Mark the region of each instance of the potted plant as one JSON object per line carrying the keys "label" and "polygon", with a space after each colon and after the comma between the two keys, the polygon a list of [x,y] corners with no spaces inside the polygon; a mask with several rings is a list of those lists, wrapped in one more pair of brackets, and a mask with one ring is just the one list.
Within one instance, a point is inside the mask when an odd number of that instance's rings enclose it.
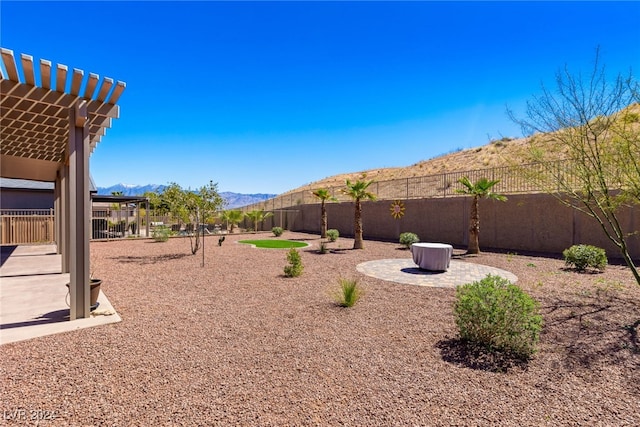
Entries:
{"label": "potted plant", "polygon": [[98,307],[99,303],[98,304],[98,299],[100,292],[100,288],[102,283],[102,279],[98,279],[90,278],[90,311],[94,311]]}
{"label": "potted plant", "polygon": [[[90,279],[90,311],[94,311],[98,307],[99,303],[98,304],[98,299],[100,292],[100,288],[102,283],[102,279],[94,279],[91,274]],[[69,290],[70,283],[67,283],[66,286]]]}
{"label": "potted plant", "polygon": [[[89,279],[92,281],[89,285],[89,310],[92,311],[96,309],[100,304],[98,301],[98,297],[100,294],[100,285],[102,285],[102,279]],[[69,283],[67,283],[67,289],[69,289]]]}

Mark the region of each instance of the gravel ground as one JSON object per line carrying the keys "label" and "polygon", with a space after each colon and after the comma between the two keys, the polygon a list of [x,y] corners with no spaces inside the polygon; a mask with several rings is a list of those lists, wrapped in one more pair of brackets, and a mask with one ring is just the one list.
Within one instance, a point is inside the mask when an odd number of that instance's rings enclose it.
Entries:
{"label": "gravel ground", "polygon": [[[19,424],[70,425],[137,426],[166,425],[319,425],[384,426],[399,425],[640,426],[640,354],[638,337],[640,318],[640,290],[627,268],[610,265],[603,274],[580,274],[564,270],[562,260],[546,257],[491,252],[463,259],[511,271],[519,277],[518,284],[540,301],[545,323],[538,354],[527,365],[476,353],[459,343],[452,313],[455,290],[396,284],[364,276],[355,270],[358,263],[375,259],[411,257],[399,244],[367,241],[365,250],[351,251],[352,240],[341,238],[331,246],[337,251],[323,255],[316,253],[320,240],[314,235],[286,232],[282,237],[308,241],[313,246],[300,250],[305,270],[299,278],[285,278],[286,250],[255,249],[235,242],[244,236],[229,236],[221,247],[213,236],[206,239],[206,267],[201,267],[202,254],[190,255],[188,238],[175,238],[166,243],[138,240],[91,243],[95,276],[104,279],[103,290],[122,318],[123,322],[0,346],[2,424],[12,424],[11,416],[26,411]],[[353,308],[339,308],[331,299],[340,278],[357,278],[366,292]]]}

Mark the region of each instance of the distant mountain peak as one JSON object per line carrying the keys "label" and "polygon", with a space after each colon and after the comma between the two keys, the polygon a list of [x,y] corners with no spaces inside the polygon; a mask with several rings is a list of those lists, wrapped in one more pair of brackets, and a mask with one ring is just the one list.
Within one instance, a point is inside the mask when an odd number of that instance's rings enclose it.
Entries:
{"label": "distant mountain peak", "polygon": [[[136,185],[119,183],[108,187],[97,187],[98,195],[110,195],[114,192],[120,192],[125,196],[141,196],[147,192],[161,192],[168,186],[158,184]],[[226,209],[231,209],[261,202],[276,196],[276,194],[267,194],[263,193],[251,194],[246,194],[230,192],[220,192],[220,196],[227,202]]]}

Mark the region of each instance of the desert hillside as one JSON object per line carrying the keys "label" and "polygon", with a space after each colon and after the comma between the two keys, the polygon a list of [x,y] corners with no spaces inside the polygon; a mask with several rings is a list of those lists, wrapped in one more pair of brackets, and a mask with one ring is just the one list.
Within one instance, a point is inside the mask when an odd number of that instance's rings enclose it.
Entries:
{"label": "desert hillside", "polygon": [[382,181],[412,177],[441,174],[447,172],[454,172],[481,169],[507,165],[521,162],[519,159],[522,153],[528,148],[529,138],[512,139],[508,138],[493,141],[483,146],[462,150],[421,161],[410,166],[393,168],[382,168],[335,175],[294,189],[284,194],[317,189],[325,187],[342,186],[347,179],[354,180],[366,174],[367,179]]}
{"label": "desert hillside", "polygon": [[[505,138],[492,141],[485,145],[453,152],[422,161],[406,167],[372,169],[336,175],[290,190],[286,194],[344,185],[346,179],[354,180],[366,174],[367,179],[381,181],[438,174],[452,172],[459,172],[489,168],[521,164],[525,163],[533,140],[539,149],[542,145],[546,153],[546,158],[562,159],[567,157],[567,147],[559,143],[554,139],[552,134],[548,134],[519,139]],[[640,104],[633,104],[624,110],[625,115],[632,115],[637,119],[640,115]],[[636,128],[640,123],[635,123]]]}

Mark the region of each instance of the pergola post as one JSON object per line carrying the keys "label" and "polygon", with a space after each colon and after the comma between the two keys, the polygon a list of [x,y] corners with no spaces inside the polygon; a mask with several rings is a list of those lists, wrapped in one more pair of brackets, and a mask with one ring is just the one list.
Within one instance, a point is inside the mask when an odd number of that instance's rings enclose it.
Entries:
{"label": "pergola post", "polygon": [[70,273],[69,255],[70,235],[70,223],[69,212],[70,208],[69,191],[69,171],[68,156],[66,161],[60,170],[61,174],[60,177],[61,181],[60,190],[60,230],[61,264],[61,273]]}
{"label": "pergola post", "polygon": [[90,136],[89,131],[87,105],[85,101],[81,101],[69,109],[69,123],[70,127],[69,138],[69,196],[70,208],[69,212],[70,232],[69,252],[70,262],[70,320],[89,317],[90,313],[90,258],[89,235],[90,201],[89,172]]}
{"label": "pergola post", "polygon": [[56,179],[54,185],[54,239],[56,243],[56,254],[62,254],[61,241],[61,221],[60,223],[61,215],[61,179],[60,170],[58,170],[56,174]]}
{"label": "pergola post", "polygon": [[140,201],[136,202],[136,233],[133,233],[138,235],[139,236],[141,235],[141,231],[142,219],[140,215],[140,211],[141,203]]}
{"label": "pergola post", "polygon": [[150,212],[149,214],[150,208],[150,204],[148,196],[146,199],[145,210],[145,223],[146,225],[145,232],[146,230],[145,237],[150,237],[150,226],[149,222],[150,218]]}

